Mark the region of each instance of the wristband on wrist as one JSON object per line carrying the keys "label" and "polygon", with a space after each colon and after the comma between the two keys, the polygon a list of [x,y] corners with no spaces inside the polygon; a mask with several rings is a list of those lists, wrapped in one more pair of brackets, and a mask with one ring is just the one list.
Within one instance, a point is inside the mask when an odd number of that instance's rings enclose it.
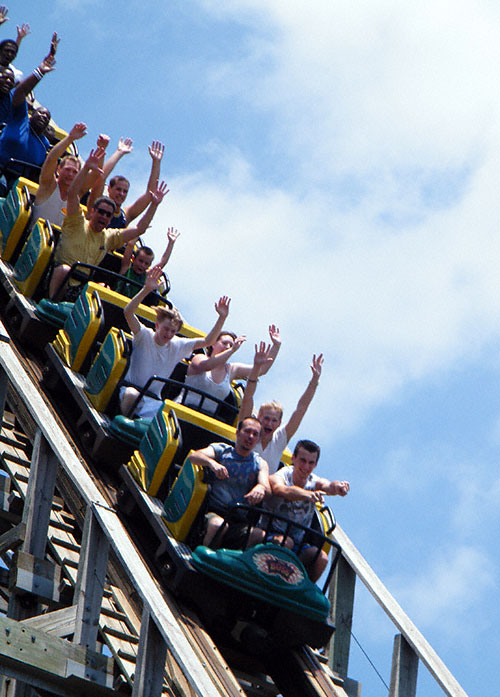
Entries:
{"label": "wristband on wrist", "polygon": [[38,67],[34,69],[32,74],[33,74],[35,78],[39,81],[43,78],[44,75],[40,69]]}

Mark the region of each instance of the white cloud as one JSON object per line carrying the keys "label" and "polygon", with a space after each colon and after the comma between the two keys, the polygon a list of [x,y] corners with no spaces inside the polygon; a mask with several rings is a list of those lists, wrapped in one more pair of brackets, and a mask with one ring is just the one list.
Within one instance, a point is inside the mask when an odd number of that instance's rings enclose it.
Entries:
{"label": "white cloud", "polygon": [[183,233],[170,264],[172,295],[190,321],[208,329],[213,300],[224,292],[234,297],[229,325],[250,337],[239,358],[251,361],[253,343],[265,335],[268,322],[278,322],[284,337],[282,360],[259,388],[259,397],[278,396],[290,410],[308,378],[311,353],[325,351],[325,372],[312,413],[328,417],[305,422],[319,437],[330,438],[359,424],[371,408],[393,397],[405,386],[477,357],[484,343],[498,337],[500,313],[500,279],[496,261],[500,256],[498,185],[500,178],[497,116],[499,106],[492,66],[498,64],[494,27],[500,23],[498,10],[488,4],[437,2],[405,7],[393,1],[373,3],[319,2],[306,6],[281,2],[265,3],[254,1],[232,3],[202,2],[204,9],[248,26],[244,48],[233,61],[206,67],[217,87],[273,117],[266,132],[292,170],[284,183],[271,185],[265,175],[264,165],[231,143],[207,142],[205,151],[210,163],[204,170],[168,180],[172,191],[152,234],[158,253],[164,246],[156,231],[174,223]]}
{"label": "white cloud", "polygon": [[[452,366],[454,361],[474,358],[484,341],[498,334],[500,311],[500,285],[495,258],[500,257],[500,239],[491,215],[480,228],[474,218],[488,194],[475,183],[459,205],[450,210],[436,212],[407,230],[393,232],[368,221],[364,210],[346,215],[330,209],[321,193],[300,197],[291,191],[261,187],[256,174],[240,153],[229,151],[214,163],[213,170],[171,181],[172,195],[154,228],[163,229],[174,221],[182,233],[170,266],[173,296],[187,317],[207,328],[211,320],[208,311],[217,295],[227,293],[234,297],[230,325],[250,336],[245,359],[250,361],[253,342],[262,337],[269,322],[278,322],[285,338],[283,352],[289,369],[276,385],[277,372],[273,372],[273,386],[285,403],[296,400],[308,375],[308,362],[312,353],[322,350],[326,353],[325,380],[320,393],[323,408],[327,407],[335,429],[350,427],[371,407],[384,400],[407,383]],[[496,167],[489,165],[489,176]]]}
{"label": "white cloud", "polygon": [[[458,545],[453,548],[435,550],[435,556],[430,560],[424,560],[419,572],[411,578],[395,579],[389,584],[391,588],[396,589],[394,593],[412,619],[424,632],[432,628],[438,628],[441,634],[449,637],[461,635],[468,615],[473,612],[477,606],[484,604],[484,597],[497,583],[497,574],[490,559],[484,552],[471,546]],[[489,619],[483,618],[483,627],[476,626],[473,632],[479,634]],[[408,556],[413,552],[409,548]]]}
{"label": "white cloud", "polygon": [[260,32],[254,25],[246,59],[216,67],[213,80],[225,91],[230,89],[253,105],[279,115],[279,138],[286,142],[286,147],[309,152],[310,173],[321,164],[320,171],[332,173],[352,169],[368,172],[382,163],[395,166],[419,165],[440,167],[462,163],[476,152],[489,129],[495,130],[499,104],[495,88],[499,51],[497,38],[500,19],[498,9],[487,3],[441,1],[404,5],[394,0],[382,2],[329,2],[325,0],[310,4],[245,2],[216,7],[218,16],[224,9],[234,18],[244,6],[249,23],[258,17]]}

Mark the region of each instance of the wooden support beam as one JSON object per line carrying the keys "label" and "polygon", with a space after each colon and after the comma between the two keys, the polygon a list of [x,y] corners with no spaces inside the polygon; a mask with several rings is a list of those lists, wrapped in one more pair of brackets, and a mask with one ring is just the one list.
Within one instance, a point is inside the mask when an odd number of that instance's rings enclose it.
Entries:
{"label": "wooden support beam", "polygon": [[113,663],[112,659],[57,637],[51,636],[42,631],[6,617],[0,617],[0,672],[35,688],[39,688],[66,697],[110,697],[116,693],[112,690],[113,678]]}
{"label": "wooden support beam", "polygon": [[374,572],[339,525],[337,525],[333,533],[333,539],[341,545],[342,554],[386,614],[404,636],[419,658],[440,686],[447,697],[468,697],[466,693],[437,654],[405,613]]}
{"label": "wooden support beam", "polygon": [[[8,377],[7,373],[4,368],[0,364],[0,423],[2,422],[4,413],[7,393],[8,385]],[[0,332],[2,328],[0,324]]]}
{"label": "wooden support beam", "polygon": [[341,556],[336,567],[330,588],[331,614],[333,622],[336,628],[329,645],[328,662],[330,669],[345,679],[348,675],[348,668],[355,589],[356,575],[346,560]]}
{"label": "wooden support beam", "polygon": [[11,489],[11,482],[10,478],[8,474],[0,470],[0,510],[5,511],[9,510],[10,497]]}
{"label": "wooden support beam", "polygon": [[74,596],[74,603],[77,607],[74,642],[95,650],[101,608],[105,582],[109,548],[109,543],[93,513],[92,506],[87,506],[76,584]]}
{"label": "wooden support beam", "polygon": [[19,524],[0,536],[0,554],[2,554],[6,551],[15,549],[24,542],[26,527],[25,523],[19,523]]}
{"label": "wooden support beam", "polygon": [[394,639],[391,675],[389,697],[416,697],[418,666],[418,658],[414,651],[406,640],[401,634],[397,634]]}
{"label": "wooden support beam", "polygon": [[142,616],[141,629],[135,675],[133,686],[132,697],[161,697],[165,673],[165,665],[167,654],[167,644],[157,628],[147,609],[145,609]]}
{"label": "wooden support beam", "polygon": [[[59,602],[59,589],[61,577],[61,568],[50,560],[40,559],[19,549],[16,556],[16,564],[11,570],[9,582],[9,588],[15,593],[19,593],[23,594],[28,593],[33,595],[40,599],[51,602]],[[14,619],[24,619],[25,615],[15,615]],[[37,610],[32,614],[38,614]]]}
{"label": "wooden support beam", "polygon": [[74,634],[77,608],[76,604],[71,606],[22,620],[21,623],[26,626],[41,630],[48,634],[59,637],[66,637]]}
{"label": "wooden support beam", "polygon": [[26,523],[26,536],[23,551],[40,558],[44,558],[47,540],[51,509],[58,466],[58,462],[49,444],[39,428],[35,440],[27,492],[22,521]]}

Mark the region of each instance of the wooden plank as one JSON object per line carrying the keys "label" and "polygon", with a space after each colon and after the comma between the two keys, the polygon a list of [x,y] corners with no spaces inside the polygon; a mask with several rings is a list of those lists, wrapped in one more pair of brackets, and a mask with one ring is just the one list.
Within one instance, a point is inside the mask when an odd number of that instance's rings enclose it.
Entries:
{"label": "wooden plank", "polygon": [[389,697],[416,697],[418,668],[418,658],[413,650],[402,635],[398,633],[395,637],[394,641],[391,674]]}
{"label": "wooden plank", "polygon": [[162,692],[164,680],[164,669],[167,652],[167,647],[165,642],[147,611],[145,611],[142,618],[140,639],[135,676],[133,686],[132,697],[160,697]]}
{"label": "wooden plank", "polygon": [[108,559],[109,543],[93,514],[89,505],[86,516],[83,533],[83,538],[74,597],[77,605],[77,614],[74,641],[95,650],[101,605],[106,578],[106,571]]}
{"label": "wooden plank", "polygon": [[76,614],[76,605],[71,606],[22,620],[22,624],[39,629],[49,634],[60,637],[70,636],[74,633]]}
{"label": "wooden plank", "polygon": [[6,550],[10,550],[14,549],[24,542],[25,536],[26,527],[25,523],[21,522],[19,524],[0,536],[0,554],[4,553]]}
{"label": "wooden plank", "polygon": [[10,618],[0,617],[0,665],[3,672],[16,671],[16,677],[21,673],[23,682],[31,684],[46,684],[48,689],[59,688],[56,694],[73,694],[70,690],[60,691],[66,682],[79,684],[80,692],[75,694],[89,695],[96,694],[111,694],[113,679],[113,665],[111,659],[60,638],[51,636],[36,628],[26,626]]}
{"label": "wooden plank", "polygon": [[398,629],[448,697],[468,697],[466,693],[437,654],[382,583],[375,573],[338,524],[333,533],[333,539],[341,545],[343,555],[353,569],[375,599]]}
{"label": "wooden plank", "polygon": [[328,663],[330,669],[337,673],[343,678],[347,678],[352,625],[356,575],[345,559],[341,556],[337,564],[329,591],[329,595],[331,603],[331,614],[335,630],[330,642],[328,654],[329,658]]}
{"label": "wooden plank", "polygon": [[41,558],[45,555],[47,536],[58,465],[57,460],[50,446],[40,430],[36,435],[24,510],[23,515],[23,520],[26,524],[26,533],[22,551]]}

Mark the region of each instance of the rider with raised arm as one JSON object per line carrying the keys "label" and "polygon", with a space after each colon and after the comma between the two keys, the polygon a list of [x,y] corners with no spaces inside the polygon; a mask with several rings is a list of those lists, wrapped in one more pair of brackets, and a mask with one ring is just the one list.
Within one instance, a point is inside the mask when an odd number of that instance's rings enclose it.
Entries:
{"label": "rider with raised arm", "polygon": [[[144,246],[134,249],[138,237],[129,241],[126,246],[120,270],[120,274],[124,276],[124,279],[117,282],[115,290],[121,294],[131,298],[136,294],[138,289],[136,285],[127,282],[131,280],[144,286],[146,279],[146,272],[151,266],[154,259],[154,252],[150,247]],[[168,242],[162,256],[156,265],[163,269],[168,262],[172,253],[174,245],[180,234],[175,228],[169,227],[167,231],[167,236]]]}
{"label": "rider with raised arm", "polygon": [[[206,355],[198,354],[194,356],[188,368],[185,382],[187,386],[202,390],[220,400],[224,400],[230,393],[232,380],[249,379],[253,366],[241,363],[229,362],[229,360],[245,341],[245,336],[237,336],[231,332],[221,332],[215,343],[207,348]],[[267,373],[273,364],[280,350],[281,342],[278,328],[273,325],[269,325],[269,333],[272,344],[266,363],[261,370],[261,374]],[[186,398],[182,401],[186,405],[196,408],[200,407],[202,397],[196,393],[187,391]],[[217,402],[205,399],[201,406],[204,412],[211,414],[215,413],[217,406]]]}
{"label": "rider with raised arm", "polygon": [[68,135],[56,144],[49,152],[43,164],[40,175],[39,184],[34,203],[34,219],[42,218],[53,224],[61,226],[64,219],[64,215],[69,189],[81,168],[80,159],[74,155],[64,153],[75,140],[83,138],[87,133],[86,123],[78,123],[73,126]]}
{"label": "rider with raised arm", "polygon": [[[129,191],[130,181],[123,176],[119,175],[112,177],[108,185],[108,196],[115,204],[115,211],[109,225],[110,228],[125,228],[145,210],[149,204],[149,191],[155,188],[159,182],[161,164],[165,147],[160,141],[153,141],[148,150],[152,161],[149,179],[144,193],[131,205],[123,207]],[[116,151],[103,164],[102,173],[93,186],[89,199],[88,206],[92,206],[94,200],[103,194],[105,181],[123,155],[133,152],[133,141],[129,138],[121,138]]]}
{"label": "rider with raised arm", "polygon": [[63,222],[61,236],[55,254],[56,267],[54,269],[50,283],[50,298],[54,296],[73,264],[77,262],[98,265],[107,252],[121,247],[130,240],[145,233],[166,193],[166,186],[163,181],[156,189],[149,192],[150,202],[148,209],[136,226],[122,230],[107,228],[116,205],[106,196],[96,200],[90,212],[89,221],[85,220],[80,203],[81,190],[88,174],[93,171],[102,172],[99,165],[103,155],[103,148],[98,148],[91,152],[84,165],[72,183],[68,192],[67,205],[67,213]]}
{"label": "rider with raised arm", "polygon": [[[215,305],[215,309],[218,316],[214,325],[205,337],[189,339],[176,336],[182,327],[182,319],[177,309],[157,308],[156,313],[157,317],[154,331],[140,322],[136,314],[140,303],[152,291],[157,289],[161,274],[161,267],[155,266],[147,272],[146,284],[130,301],[124,309],[125,318],[133,335],[133,348],[129,368],[124,381],[132,384],[121,388],[120,399],[122,413],[128,415],[141,390],[153,375],[163,378],[169,378],[176,364],[197,349],[203,348],[212,343],[221,330],[229,311],[230,299],[223,295]],[[152,383],[150,390],[155,397],[143,397],[133,415],[142,418],[153,418],[160,405],[163,384],[157,381]]]}
{"label": "rider with raised arm", "polygon": [[[286,424],[282,426],[283,408],[280,403],[275,401],[266,403],[260,407],[257,417],[262,425],[260,441],[256,447],[256,452],[264,457],[268,464],[270,475],[277,471],[283,451],[297,430],[313,398],[319,383],[323,362],[323,354],[314,355],[311,363],[312,376],[294,411]],[[239,418],[244,418],[252,413],[254,404],[253,399],[261,369],[261,357],[257,351],[253,369],[249,378],[240,409]]]}

